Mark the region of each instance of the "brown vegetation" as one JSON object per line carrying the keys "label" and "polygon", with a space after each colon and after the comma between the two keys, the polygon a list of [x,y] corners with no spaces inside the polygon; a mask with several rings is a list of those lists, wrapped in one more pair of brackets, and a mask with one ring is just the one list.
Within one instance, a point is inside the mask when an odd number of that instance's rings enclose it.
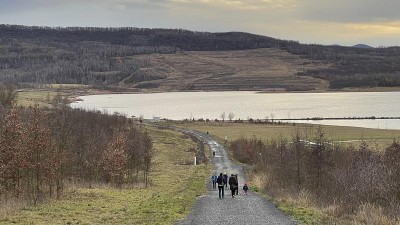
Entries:
{"label": "brown vegetation", "polygon": [[138,182],[147,182],[147,178],[150,171],[153,154],[151,140],[147,134],[133,124],[132,121],[123,116],[115,115],[111,116],[95,112],[88,112],[63,106],[52,109],[40,109],[36,107],[24,108],[8,108],[0,107],[0,202],[6,202],[16,200],[36,204],[45,198],[54,196],[58,198],[62,195],[65,180],[89,184],[96,183],[110,183],[117,187]]}
{"label": "brown vegetation", "polygon": [[331,67],[330,63],[320,62],[314,62],[278,49],[257,49],[255,50],[225,51],[213,52],[189,52],[174,54],[163,55],[159,54],[143,55],[134,57],[136,61],[146,61],[147,63],[140,70],[148,74],[157,74],[165,79],[146,82],[160,88],[168,90],[242,90],[299,91],[324,90],[328,89],[329,83],[321,79],[303,76],[297,76],[298,72],[312,69],[317,70]]}
{"label": "brown vegetation", "polygon": [[[370,221],[366,224],[376,224],[386,220],[385,224],[392,224],[399,221],[398,213],[400,209],[400,144],[395,141],[382,153],[372,149],[364,141],[357,150],[353,147],[344,147],[329,141],[323,130],[319,129],[315,135],[313,143],[302,141],[307,138],[297,131],[291,140],[280,138],[264,141],[255,138],[251,139],[242,138],[231,143],[230,147],[235,158],[242,162],[255,165],[254,169],[257,173],[262,174],[264,187],[267,193],[276,198],[298,198],[307,192],[307,201],[321,208],[331,208],[331,216],[338,220],[352,216],[359,223],[364,223],[366,219]],[[373,215],[377,218],[372,222],[373,218],[366,218],[364,214],[373,208],[377,212]]]}

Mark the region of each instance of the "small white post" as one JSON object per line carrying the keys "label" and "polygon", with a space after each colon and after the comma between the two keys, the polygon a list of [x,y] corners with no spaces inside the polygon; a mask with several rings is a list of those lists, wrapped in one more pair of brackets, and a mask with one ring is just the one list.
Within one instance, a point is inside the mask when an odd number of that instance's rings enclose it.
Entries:
{"label": "small white post", "polygon": [[197,165],[197,161],[195,156],[194,159],[194,165]]}

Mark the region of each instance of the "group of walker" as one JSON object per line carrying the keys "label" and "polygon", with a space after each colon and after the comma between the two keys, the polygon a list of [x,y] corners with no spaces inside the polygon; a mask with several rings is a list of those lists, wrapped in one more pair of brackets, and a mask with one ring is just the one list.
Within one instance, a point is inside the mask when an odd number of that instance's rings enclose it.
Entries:
{"label": "group of walker", "polygon": [[[232,198],[239,193],[238,189],[238,174],[231,174],[231,175],[228,180],[228,176],[225,171],[224,175],[222,172],[217,178],[217,176],[215,172],[214,172],[211,178],[211,180],[213,184],[213,189],[215,189],[218,184],[219,196],[220,199],[224,198],[224,188],[227,188],[228,183],[229,184],[231,192]],[[246,182],[242,188],[244,193],[242,194],[247,195],[248,190],[248,186]]]}

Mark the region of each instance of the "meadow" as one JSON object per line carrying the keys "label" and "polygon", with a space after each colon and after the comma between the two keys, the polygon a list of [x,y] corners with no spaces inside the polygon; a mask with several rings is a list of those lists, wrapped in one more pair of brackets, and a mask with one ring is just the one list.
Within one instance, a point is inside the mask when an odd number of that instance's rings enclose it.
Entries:
{"label": "meadow", "polygon": [[121,189],[115,189],[103,184],[92,184],[91,188],[81,184],[69,184],[68,190],[60,200],[50,200],[35,207],[11,204],[0,206],[0,224],[7,224],[172,224],[188,215],[197,196],[201,196],[206,192],[205,183],[210,171],[210,165],[202,165],[194,166],[192,162],[195,155],[193,151],[197,146],[192,140],[183,134],[167,130],[160,130],[153,128],[142,128],[148,131],[153,140],[153,147],[156,153],[150,176],[150,186],[146,189],[143,184],[132,187],[125,187]]}

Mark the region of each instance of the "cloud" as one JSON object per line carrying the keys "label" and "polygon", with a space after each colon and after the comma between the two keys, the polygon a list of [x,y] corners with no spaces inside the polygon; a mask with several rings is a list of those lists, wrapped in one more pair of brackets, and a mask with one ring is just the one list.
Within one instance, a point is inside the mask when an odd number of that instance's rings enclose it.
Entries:
{"label": "cloud", "polygon": [[317,2],[314,0],[297,0],[298,4],[297,17],[307,20],[319,21],[342,22],[366,22],[377,21],[382,19],[391,20],[400,20],[400,15],[397,10],[400,8],[400,1],[396,0],[387,0],[383,1],[377,0],[337,0],[333,1],[329,0],[320,0]]}
{"label": "cloud", "polygon": [[222,32],[227,31],[243,31],[287,39],[292,39],[307,43],[348,43],[352,42],[378,45],[379,41],[384,45],[392,45],[398,42],[400,26],[400,13],[397,12],[400,7],[400,0],[316,0],[161,0],[0,0],[0,23],[55,26],[126,26],[172,28],[181,28],[193,30]]}
{"label": "cloud", "polygon": [[189,5],[199,5],[213,7],[226,7],[230,9],[251,10],[285,10],[293,8],[296,0],[170,0],[170,3],[181,3]]}

